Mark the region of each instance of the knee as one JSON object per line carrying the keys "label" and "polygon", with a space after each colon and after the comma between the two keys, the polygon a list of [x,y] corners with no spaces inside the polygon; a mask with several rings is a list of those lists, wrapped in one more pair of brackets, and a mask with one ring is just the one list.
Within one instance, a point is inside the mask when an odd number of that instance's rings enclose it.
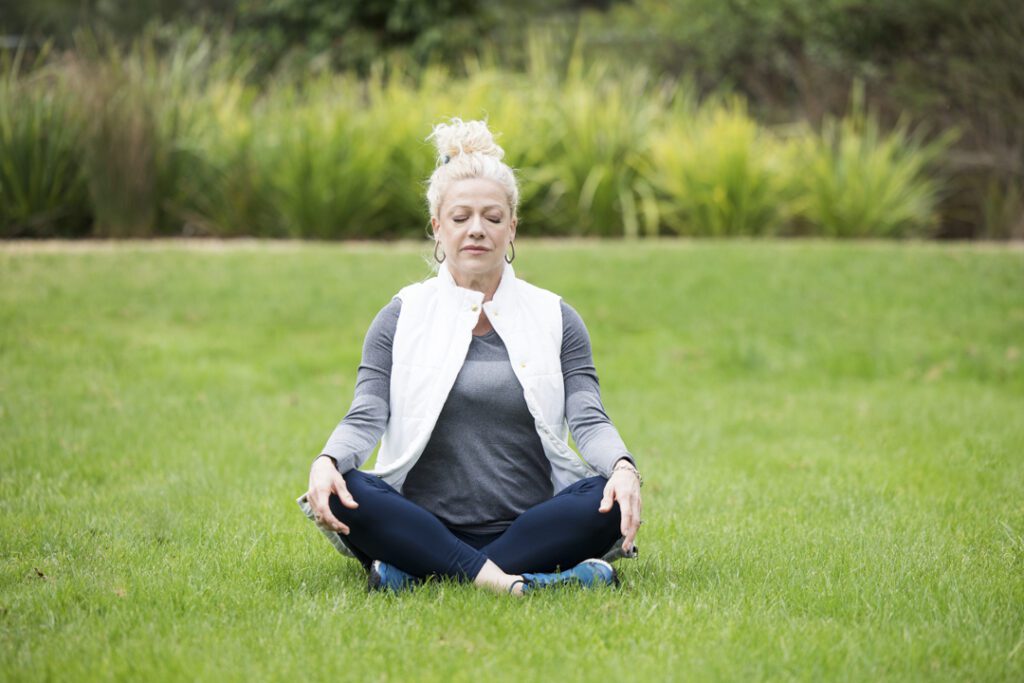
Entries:
{"label": "knee", "polygon": [[355,497],[356,494],[374,486],[375,480],[380,482],[379,478],[357,469],[351,469],[344,473],[342,477],[350,493]]}
{"label": "knee", "polygon": [[586,478],[577,481],[563,489],[559,495],[566,494],[583,497],[595,497],[599,501],[603,496],[604,488],[608,480],[602,476],[595,476]]}
{"label": "knee", "polygon": [[611,509],[606,512],[602,512],[598,511],[594,522],[595,530],[605,531],[612,533],[618,534],[621,526],[621,512],[618,503],[614,502]]}
{"label": "knee", "polygon": [[[596,524],[602,531],[616,538],[620,535],[621,523],[622,518],[620,506],[618,501],[613,501],[610,509],[606,512],[598,512],[598,516],[601,518]],[[604,497],[604,484],[602,483],[595,496],[596,503],[599,508]],[[605,478],[601,478],[602,482],[607,482]]]}
{"label": "knee", "polygon": [[597,528],[606,523],[618,526],[620,519],[620,511],[617,502],[613,504],[612,509],[607,512],[600,512],[599,508],[604,497],[604,489],[607,483],[607,478],[600,476],[596,476],[579,480],[564,489],[557,495],[570,495],[578,504],[577,509],[586,511],[588,517]]}
{"label": "knee", "polygon": [[604,488],[607,482],[606,478],[598,476],[581,481],[577,494],[582,500],[584,507],[587,512],[586,523],[591,532],[602,534],[618,534],[621,523],[621,511],[617,501],[613,502],[610,510],[603,513],[600,509],[604,496]]}
{"label": "knee", "polygon": [[360,519],[360,510],[365,510],[364,503],[372,507],[372,496],[377,490],[376,482],[381,480],[378,478],[361,471],[352,469],[342,475],[350,495],[360,506],[356,508],[350,508],[343,505],[337,494],[330,494],[328,501],[332,514],[341,521],[347,524]]}
{"label": "knee", "polygon": [[346,524],[350,524],[355,518],[355,509],[349,508],[342,504],[340,499],[337,495],[332,493],[329,497],[328,504],[331,511],[335,518]]}

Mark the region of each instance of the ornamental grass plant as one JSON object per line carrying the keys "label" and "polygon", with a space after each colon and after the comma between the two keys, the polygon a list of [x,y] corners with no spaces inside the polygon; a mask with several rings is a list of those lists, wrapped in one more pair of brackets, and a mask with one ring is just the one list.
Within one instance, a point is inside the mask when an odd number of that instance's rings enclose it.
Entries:
{"label": "ornamental grass plant", "polygon": [[734,99],[723,102],[708,102],[692,114],[674,117],[660,130],[651,134],[645,152],[645,177],[661,196],[661,216],[669,230],[681,235],[738,236],[759,236],[776,234],[781,229],[789,207],[785,179],[787,172],[795,174],[798,160],[791,159],[789,168],[785,167],[784,144],[749,116],[742,101]]}
{"label": "ornamental grass plant", "polygon": [[673,86],[660,86],[641,68],[625,74],[616,74],[605,64],[586,65],[577,57],[572,60],[565,80],[547,85],[547,90],[553,95],[544,120],[537,121],[533,127],[546,126],[554,143],[544,167],[549,180],[547,200],[553,203],[542,219],[553,223],[557,233],[594,236],[635,236],[639,235],[640,211],[637,201],[638,168],[646,137],[661,126],[661,119],[674,94]]}
{"label": "ornamental grass plant", "polygon": [[387,185],[389,149],[394,140],[377,134],[370,108],[363,106],[358,82],[353,77],[330,75],[298,87],[286,86],[275,88],[273,105],[262,112],[258,122],[261,128],[259,160],[280,219],[280,229],[286,236],[322,238],[343,236],[367,237],[378,236],[384,226],[375,219],[388,204],[390,198]]}
{"label": "ornamental grass plant", "polygon": [[89,233],[91,213],[80,145],[84,122],[76,111],[68,91],[58,86],[58,73],[51,67],[23,68],[24,51],[0,60],[0,237],[80,236]]}
{"label": "ornamental grass plant", "polygon": [[164,235],[256,236],[329,239],[399,238],[422,235],[428,227],[422,189],[436,162],[427,136],[433,125],[450,117],[487,118],[521,180],[522,235],[636,237],[669,234],[707,236],[796,234],[859,237],[927,236],[936,224],[943,179],[936,170],[949,138],[929,142],[905,125],[888,131],[855,104],[846,118],[827,120],[821,132],[799,127],[780,130],[755,122],[740,99],[716,97],[699,100],[690,82],[663,80],[643,68],[617,66],[569,48],[563,60],[549,38],[536,38],[521,69],[513,72],[483,58],[468,61],[458,75],[446,66],[412,64],[398,57],[380,61],[368,74],[322,72],[252,84],[245,63],[224,52],[218,42],[194,35],[162,46],[156,37],[143,37],[129,48],[83,38],[74,54],[27,71],[8,62],[0,88],[0,144],[4,144],[0,211],[6,236],[146,237]]}
{"label": "ornamental grass plant", "polygon": [[230,237],[251,234],[282,236],[276,214],[277,208],[267,187],[267,180],[258,153],[258,144],[264,139],[254,120],[255,110],[263,105],[255,88],[246,84],[242,79],[222,79],[212,83],[202,99],[205,125],[193,128],[193,136],[182,144],[192,162],[189,172],[180,178],[176,211],[183,223],[183,232],[190,235],[213,235]]}
{"label": "ornamental grass plant", "polygon": [[844,119],[826,118],[819,134],[808,131],[794,139],[787,164],[798,232],[829,237],[926,237],[938,223],[937,209],[942,186],[934,163],[956,138],[953,131],[926,143],[920,129],[913,130],[903,122],[890,131],[883,130],[876,116],[864,109],[860,90],[855,87],[851,112]]}
{"label": "ornamental grass plant", "polygon": [[93,237],[141,237],[180,234],[187,227],[188,189],[204,176],[203,158],[215,150],[205,148],[211,140],[208,129],[216,124],[215,112],[210,105],[210,95],[241,77],[233,71],[231,57],[209,39],[196,35],[181,36],[164,48],[154,35],[146,34],[124,49],[109,37],[81,33],[76,51],[60,65],[61,86],[71,93],[77,112],[84,118],[80,146],[93,216]]}

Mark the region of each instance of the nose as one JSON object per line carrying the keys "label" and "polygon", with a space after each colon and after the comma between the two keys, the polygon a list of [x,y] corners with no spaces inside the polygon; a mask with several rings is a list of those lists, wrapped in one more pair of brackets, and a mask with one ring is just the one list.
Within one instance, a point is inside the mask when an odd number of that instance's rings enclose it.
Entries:
{"label": "nose", "polygon": [[478,216],[470,220],[469,232],[469,236],[475,238],[481,238],[484,236],[484,232],[482,224],[482,218]]}

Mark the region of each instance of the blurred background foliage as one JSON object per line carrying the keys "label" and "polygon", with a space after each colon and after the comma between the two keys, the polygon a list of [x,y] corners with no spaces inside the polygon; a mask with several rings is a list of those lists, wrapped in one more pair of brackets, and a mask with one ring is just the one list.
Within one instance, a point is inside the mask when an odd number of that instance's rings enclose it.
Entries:
{"label": "blurred background foliage", "polygon": [[488,117],[523,181],[522,231],[533,235],[748,235],[917,236],[1003,239],[1024,237],[1024,8],[1019,0],[610,0],[501,3],[494,0],[177,0],[8,0],[0,6],[0,231],[2,237],[198,235],[387,238],[422,235],[427,222],[421,193],[434,161],[425,137],[432,124],[448,116]]}

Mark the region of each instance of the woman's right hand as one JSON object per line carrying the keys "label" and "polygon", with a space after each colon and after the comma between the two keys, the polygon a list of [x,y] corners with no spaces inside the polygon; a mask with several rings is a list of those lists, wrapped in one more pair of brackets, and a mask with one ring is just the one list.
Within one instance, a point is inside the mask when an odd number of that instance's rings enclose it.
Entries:
{"label": "woman's right hand", "polygon": [[336,494],[343,505],[348,508],[353,509],[357,508],[358,504],[352,497],[342,476],[338,471],[334,460],[326,456],[321,456],[314,461],[310,473],[307,500],[312,509],[316,522],[334,531],[347,535],[350,531],[349,527],[341,522],[333,515],[328,502],[331,494]]}

